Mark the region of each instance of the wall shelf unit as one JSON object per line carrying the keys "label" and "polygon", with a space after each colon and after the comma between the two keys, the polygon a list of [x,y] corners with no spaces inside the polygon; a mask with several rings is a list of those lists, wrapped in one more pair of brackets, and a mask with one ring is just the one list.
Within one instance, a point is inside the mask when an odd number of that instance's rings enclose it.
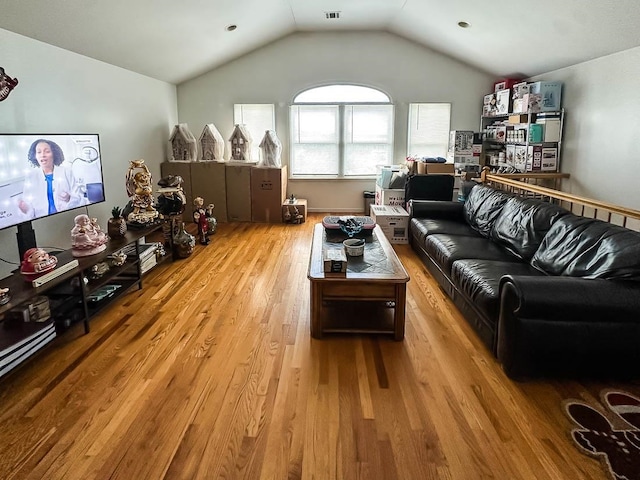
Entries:
{"label": "wall shelf unit", "polygon": [[480,129],[483,135],[483,143],[482,154],[483,164],[489,167],[492,172],[507,172],[516,171],[524,173],[545,172],[558,172],[560,168],[562,137],[564,122],[564,108],[558,111],[548,112],[508,113],[496,115],[482,116],[480,122]]}

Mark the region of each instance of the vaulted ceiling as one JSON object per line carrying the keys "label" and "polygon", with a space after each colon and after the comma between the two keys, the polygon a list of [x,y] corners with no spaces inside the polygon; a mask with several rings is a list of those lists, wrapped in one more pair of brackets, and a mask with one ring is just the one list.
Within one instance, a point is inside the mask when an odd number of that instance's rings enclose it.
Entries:
{"label": "vaulted ceiling", "polygon": [[[640,46],[640,2],[636,0],[527,0],[243,0],[118,0],[98,1],[76,0],[53,1],[37,0],[3,0],[0,4],[0,27],[19,34],[161,80],[177,84],[210,70],[295,31],[341,31],[376,30],[394,33],[500,77],[515,75],[531,76],[631,48]],[[458,22],[468,22],[468,28],[459,27]]]}

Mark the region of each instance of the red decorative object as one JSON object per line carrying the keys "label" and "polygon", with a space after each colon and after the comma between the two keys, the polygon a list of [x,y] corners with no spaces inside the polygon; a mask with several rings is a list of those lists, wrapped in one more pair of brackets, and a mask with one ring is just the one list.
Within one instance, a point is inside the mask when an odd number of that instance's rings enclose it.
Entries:
{"label": "red decorative object", "polygon": [[0,67],[0,101],[5,100],[13,89],[17,86],[18,82],[18,78],[12,78],[6,74],[4,68]]}
{"label": "red decorative object", "polygon": [[38,248],[31,248],[25,252],[21,264],[20,272],[24,277],[26,281],[31,281],[54,269],[57,265],[57,257],[48,254],[45,250]]}

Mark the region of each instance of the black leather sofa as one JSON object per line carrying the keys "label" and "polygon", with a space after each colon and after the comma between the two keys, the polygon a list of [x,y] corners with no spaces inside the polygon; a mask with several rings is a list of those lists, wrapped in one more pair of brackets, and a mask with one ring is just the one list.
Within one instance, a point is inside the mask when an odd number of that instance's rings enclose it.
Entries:
{"label": "black leather sofa", "polygon": [[408,207],[410,212],[410,243],[428,269],[512,378],[546,375],[562,376],[635,377],[640,373],[640,233],[599,220],[577,216],[558,206],[541,200],[523,198],[483,185],[477,185],[471,191],[465,203],[441,201],[410,200]]}

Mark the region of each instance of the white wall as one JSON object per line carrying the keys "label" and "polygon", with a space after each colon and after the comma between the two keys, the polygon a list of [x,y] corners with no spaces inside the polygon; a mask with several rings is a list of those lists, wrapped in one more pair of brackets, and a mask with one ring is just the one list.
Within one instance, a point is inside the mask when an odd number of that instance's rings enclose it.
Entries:
{"label": "white wall", "polygon": [[638,136],[640,129],[640,97],[637,92],[640,75],[640,47],[537,76],[533,80],[546,80],[563,81],[563,105],[565,109],[565,124],[562,149],[561,170],[571,175],[570,181],[564,181],[563,189],[572,193],[640,210],[640,171],[638,167],[640,147]]}
{"label": "white wall", "polygon": [[[0,102],[0,133],[98,133],[100,137],[105,184],[106,202],[88,208],[90,215],[97,217],[105,230],[112,206],[124,206],[128,200],[124,180],[130,159],[143,158],[151,168],[155,184],[160,174],[159,164],[165,159],[168,136],[177,119],[176,86],[153,79],[0,29],[0,64],[11,77],[17,77],[20,82],[6,100]],[[70,231],[73,226],[73,217],[82,211],[77,210],[58,214],[52,218],[33,221],[39,246],[70,249]],[[0,258],[18,263],[18,253],[14,227],[0,231]],[[0,279],[18,266],[0,262]]]}
{"label": "white wall", "polygon": [[[283,144],[283,163],[288,163],[289,125],[289,106],[297,93],[310,87],[333,83],[353,83],[375,87],[389,94],[395,106],[396,116],[394,162],[403,162],[406,156],[406,141],[408,104],[415,102],[452,102],[452,129],[478,130],[483,95],[492,89],[494,77],[392,34],[376,32],[295,33],[203,75],[178,86],[178,110],[180,122],[188,123],[191,131],[198,139],[206,123],[214,123],[227,141],[233,131],[233,103],[274,103],[276,107],[276,131]],[[290,180],[287,191],[307,200],[311,211],[357,211],[363,208],[363,190],[374,190],[374,181],[352,180]]]}

